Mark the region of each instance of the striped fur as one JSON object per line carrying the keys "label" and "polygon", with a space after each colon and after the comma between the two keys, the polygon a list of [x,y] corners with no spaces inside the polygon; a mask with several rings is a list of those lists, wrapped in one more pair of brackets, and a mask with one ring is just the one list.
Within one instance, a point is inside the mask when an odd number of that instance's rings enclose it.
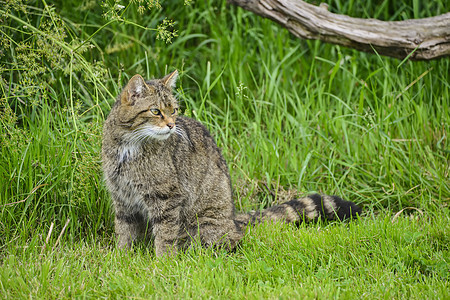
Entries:
{"label": "striped fur", "polygon": [[238,225],[242,228],[251,223],[255,224],[266,221],[283,221],[283,222],[299,224],[303,222],[315,221],[320,218],[324,220],[342,220],[350,218],[354,218],[361,213],[361,209],[352,202],[344,200],[337,196],[313,194],[305,197],[288,201],[278,205],[273,206],[261,211],[251,212],[244,214],[238,214],[235,220]]}

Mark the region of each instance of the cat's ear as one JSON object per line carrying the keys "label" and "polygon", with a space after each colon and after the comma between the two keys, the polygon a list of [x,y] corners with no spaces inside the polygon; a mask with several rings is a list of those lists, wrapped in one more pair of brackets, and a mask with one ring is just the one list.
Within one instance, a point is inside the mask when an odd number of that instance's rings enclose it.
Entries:
{"label": "cat's ear", "polygon": [[166,87],[173,88],[176,86],[176,81],[178,77],[178,73],[179,74],[177,70],[176,70],[171,73],[167,75],[163,78],[161,79],[163,83]]}
{"label": "cat's ear", "polygon": [[130,105],[134,105],[136,99],[142,96],[145,92],[150,90],[151,88],[146,84],[144,79],[141,75],[137,74],[136,73],[129,81],[123,93],[121,98],[122,104]]}

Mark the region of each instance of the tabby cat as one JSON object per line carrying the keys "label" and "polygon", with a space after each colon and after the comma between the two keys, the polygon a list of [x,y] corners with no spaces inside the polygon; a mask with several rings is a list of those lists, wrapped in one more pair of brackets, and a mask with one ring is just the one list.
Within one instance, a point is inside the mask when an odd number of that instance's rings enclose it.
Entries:
{"label": "tabby cat", "polygon": [[343,200],[337,196],[313,195],[283,203],[264,210],[245,214],[236,214],[232,196],[232,188],[227,165],[219,149],[207,129],[198,121],[179,115],[179,105],[172,93],[178,74],[175,70],[161,79],[146,81],[139,75],[132,77],[117,99],[104,125],[102,152],[103,167],[106,184],[111,195],[115,210],[115,227],[119,247],[129,247],[137,240],[146,236],[153,236],[156,255],[175,254],[178,248],[188,246],[194,240],[201,241],[202,245],[225,247],[232,250],[241,239],[246,225],[267,220],[281,221],[298,223],[321,218],[329,219],[354,217],[360,210],[354,203]]}

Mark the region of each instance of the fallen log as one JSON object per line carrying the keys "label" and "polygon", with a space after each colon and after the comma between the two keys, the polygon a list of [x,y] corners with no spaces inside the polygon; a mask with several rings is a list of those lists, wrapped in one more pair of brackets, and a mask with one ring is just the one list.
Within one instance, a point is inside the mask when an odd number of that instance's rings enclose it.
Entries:
{"label": "fallen log", "polygon": [[273,20],[285,27],[297,37],[307,39],[314,39],[372,53],[403,59],[408,57],[413,60],[430,60],[450,55],[450,12],[433,17],[400,21],[383,21],[375,19],[361,19],[333,13],[328,11],[328,5],[324,4],[317,6],[298,0],[228,0],[229,3],[236,5],[262,16]]}

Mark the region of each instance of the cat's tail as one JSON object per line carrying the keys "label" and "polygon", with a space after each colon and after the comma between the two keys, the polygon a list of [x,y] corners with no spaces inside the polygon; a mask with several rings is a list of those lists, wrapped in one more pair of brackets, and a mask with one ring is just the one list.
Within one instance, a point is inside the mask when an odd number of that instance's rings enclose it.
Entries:
{"label": "cat's tail", "polygon": [[280,221],[299,224],[302,222],[314,221],[321,218],[327,220],[341,220],[355,217],[362,212],[361,210],[357,205],[352,202],[344,200],[337,196],[333,196],[314,194],[302,198],[294,199],[284,203],[270,207],[264,210],[242,214],[238,214],[235,219],[235,222],[239,227],[244,228],[247,224],[263,222],[267,220]]}

